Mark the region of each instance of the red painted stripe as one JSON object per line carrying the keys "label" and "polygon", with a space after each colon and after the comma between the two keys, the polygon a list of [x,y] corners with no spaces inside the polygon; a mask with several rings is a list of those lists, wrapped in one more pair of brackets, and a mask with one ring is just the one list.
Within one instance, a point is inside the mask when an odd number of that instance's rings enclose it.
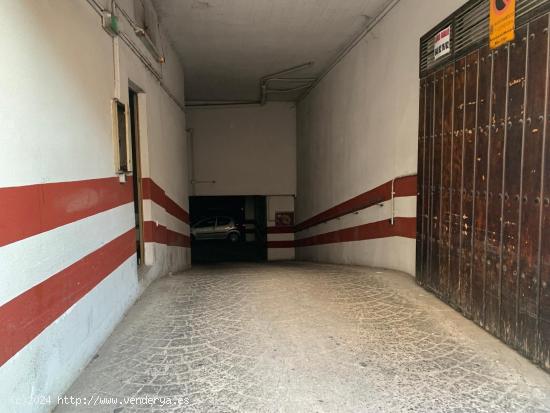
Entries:
{"label": "red painted stripe", "polygon": [[394,219],[394,225],[391,225],[390,220],[385,220],[339,230],[299,239],[295,241],[296,247],[301,247],[328,244],[363,240],[383,238],[396,236],[416,239],[416,218],[402,217]]}
{"label": "red painted stripe", "polygon": [[90,180],[41,184],[17,187],[0,188],[0,247],[53,229],[96,214],[131,202],[133,198],[133,192],[131,183],[120,184],[117,178],[103,178]]}
{"label": "red painted stripe", "polygon": [[[295,226],[296,232],[312,227],[319,224],[354,212],[391,199],[391,191],[392,181],[389,181],[375,188],[337,205],[306,220],[300,223]],[[395,197],[415,196],[417,192],[416,181],[416,175],[411,177],[397,178],[394,183],[394,187]]]}
{"label": "red painted stripe", "polygon": [[395,195],[396,197],[417,196],[417,176],[415,175],[401,178],[395,180],[394,187]]}
{"label": "red painted stripe", "polygon": [[156,223],[152,221],[145,221],[143,230],[144,238],[144,242],[153,242],[170,246],[190,247],[190,240],[189,236],[171,230],[162,225],[156,225]]}
{"label": "red painted stripe", "polygon": [[165,191],[159,186],[150,178],[141,178],[142,186],[142,198],[154,201],[154,202],[163,207],[164,207],[165,195]]}
{"label": "red painted stripe", "polygon": [[167,230],[165,226],[160,225],[156,225],[156,223],[152,221],[145,221],[144,223],[143,230],[144,242],[154,242],[162,244],[166,244],[167,236],[166,232]]}
{"label": "red painted stripe", "polygon": [[106,244],[99,249],[37,285],[0,307],[0,366],[12,357],[98,284],[135,253],[135,230],[132,229]]}
{"label": "red painted stripe", "polygon": [[167,232],[167,245],[170,246],[176,246],[189,248],[191,245],[189,236],[168,229]]}
{"label": "red painted stripe", "polygon": [[268,241],[267,243],[267,247],[270,248],[294,248],[295,246],[295,241],[291,240],[287,240],[289,241]]}
{"label": "red painted stripe", "polygon": [[293,233],[295,232],[295,228],[292,226],[280,226],[278,227],[268,227],[267,229],[267,233],[274,234]]}
{"label": "red painted stripe", "polygon": [[416,239],[416,218],[403,217],[399,217],[394,219],[394,225],[391,225],[390,220],[385,220],[348,228],[304,238],[293,241],[269,241],[267,244],[268,248],[287,248],[311,246],[336,243],[374,239],[396,236]]}
{"label": "red painted stripe", "polygon": [[142,178],[142,195],[143,199],[151,200],[163,208],[169,213],[175,217],[188,224],[189,224],[189,215],[187,211],[166,195],[165,191],[150,178]]}

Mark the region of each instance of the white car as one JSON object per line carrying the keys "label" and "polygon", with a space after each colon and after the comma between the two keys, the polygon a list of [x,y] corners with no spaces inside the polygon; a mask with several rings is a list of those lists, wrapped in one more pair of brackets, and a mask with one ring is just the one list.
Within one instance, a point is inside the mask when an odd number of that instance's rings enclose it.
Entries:
{"label": "white car", "polygon": [[234,243],[238,242],[241,238],[241,226],[237,225],[233,218],[225,216],[218,216],[216,217],[212,217],[201,219],[191,226],[191,235],[194,240],[215,240],[226,239],[231,242]]}

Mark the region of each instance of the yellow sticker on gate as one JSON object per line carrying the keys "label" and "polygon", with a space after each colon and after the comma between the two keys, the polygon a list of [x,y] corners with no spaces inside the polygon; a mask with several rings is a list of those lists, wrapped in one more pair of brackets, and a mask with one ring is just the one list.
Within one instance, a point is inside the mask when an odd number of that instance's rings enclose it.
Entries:
{"label": "yellow sticker on gate", "polygon": [[515,20],[516,0],[490,0],[490,17],[489,21],[490,43],[490,47],[493,49],[513,40],[515,36]]}

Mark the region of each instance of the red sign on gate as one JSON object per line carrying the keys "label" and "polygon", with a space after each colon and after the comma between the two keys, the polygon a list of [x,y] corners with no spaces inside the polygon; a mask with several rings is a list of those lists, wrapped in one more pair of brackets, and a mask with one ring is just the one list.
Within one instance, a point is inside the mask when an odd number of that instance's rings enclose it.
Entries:
{"label": "red sign on gate", "polygon": [[451,53],[451,27],[449,26],[444,29],[435,35],[434,40],[434,60],[438,59]]}

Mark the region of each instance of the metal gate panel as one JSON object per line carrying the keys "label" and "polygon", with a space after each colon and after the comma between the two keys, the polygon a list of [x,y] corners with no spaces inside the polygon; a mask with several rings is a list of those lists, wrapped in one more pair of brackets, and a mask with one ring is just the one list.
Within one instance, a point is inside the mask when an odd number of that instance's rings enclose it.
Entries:
{"label": "metal gate panel", "polygon": [[435,75],[430,75],[427,80],[426,90],[425,121],[425,142],[424,175],[423,179],[424,183],[423,209],[424,213],[422,218],[424,232],[422,266],[423,270],[423,278],[419,281],[422,285],[426,285],[428,276],[430,272],[430,265],[431,244],[430,239],[431,235],[430,228],[431,221],[430,210],[431,198],[430,200],[431,189],[430,191],[432,167],[433,151],[432,140],[433,142],[433,134],[434,86]]}
{"label": "metal gate panel", "polygon": [[485,326],[487,330],[494,334],[498,335],[499,331],[500,309],[500,275],[501,228],[502,199],[498,196],[502,191],[504,137],[505,133],[507,77],[508,59],[508,47],[503,47],[493,51],[493,74],[491,98],[491,127],[489,153],[488,194],[487,198],[488,208],[486,254],[486,278],[485,301]]}
{"label": "metal gate panel", "polygon": [[550,79],[548,76],[550,69],[547,73],[547,83],[546,116],[543,159],[543,194],[541,220],[541,244],[540,248],[541,252],[540,263],[540,280],[538,332],[539,337],[538,344],[537,357],[545,368],[550,370]]}
{"label": "metal gate panel", "polygon": [[472,250],[473,206],[476,130],[478,75],[478,50],[467,56],[466,61],[465,84],[464,120],[463,143],[463,162],[462,185],[461,230],[461,238],[459,292],[459,305],[465,314],[471,315],[471,302]]}
{"label": "metal gate panel", "polygon": [[519,236],[519,217],[522,197],[521,192],[521,156],[524,126],[525,81],[526,61],[527,29],[525,27],[516,31],[515,41],[509,44],[508,104],[507,111],[507,131],[505,139],[503,203],[502,234],[501,295],[501,338],[510,345],[516,345],[517,323],[518,266],[519,262],[518,250]]}
{"label": "metal gate panel", "polygon": [[[487,33],[471,38],[469,16],[480,15],[480,27],[488,28],[486,20],[487,5],[477,0],[470,2],[421,38],[421,65],[422,71],[419,134],[419,180],[417,256],[420,264],[417,268],[419,282],[489,331],[550,371],[550,14],[550,1],[522,0],[517,3],[515,41],[491,51],[487,44]],[[437,61],[429,58],[433,35],[449,25],[453,28],[453,46],[450,55]]]}
{"label": "metal gate panel", "polygon": [[417,217],[420,217],[417,219],[416,254],[416,279],[418,280],[423,279],[422,257],[423,257],[424,232],[423,225],[424,220],[422,218],[424,214],[423,210],[424,188],[424,161],[425,157],[424,153],[425,147],[425,122],[426,86],[426,79],[422,79],[420,84],[419,95],[419,117],[418,140],[418,151],[417,174]]}
{"label": "metal gate panel", "polygon": [[492,64],[492,55],[486,45],[479,52],[479,70],[477,115],[476,130],[476,151],[474,185],[475,189],[474,206],[473,239],[472,298],[472,317],[475,322],[483,326],[485,321],[484,316],[485,272],[485,245],[486,239],[487,201],[488,152],[490,125],[490,112]]}
{"label": "metal gate panel", "polygon": [[528,31],[528,57],[526,82],[525,125],[523,149],[522,198],[520,229],[520,246],[518,310],[518,322],[517,341],[518,347],[524,354],[536,354],[539,281],[539,236],[541,204],[541,177],[544,124],[546,79],[548,54],[548,15],[529,24]]}
{"label": "metal gate panel", "polygon": [[463,140],[464,122],[465,71],[466,67],[465,59],[461,59],[455,63],[454,90],[454,112],[452,153],[451,172],[451,220],[450,237],[451,241],[450,256],[449,299],[450,303],[455,306],[459,306],[460,266],[460,248],[462,183]]}
{"label": "metal gate panel", "polygon": [[454,65],[450,65],[445,68],[444,75],[443,121],[442,141],[442,167],[441,190],[440,234],[440,252],[439,257],[440,261],[439,265],[440,271],[440,295],[447,300],[448,297],[449,285],[450,236],[451,186],[451,172],[450,168],[452,156],[453,119],[454,109],[453,99],[454,93]]}
{"label": "metal gate panel", "polygon": [[439,266],[440,234],[440,200],[441,192],[440,188],[441,182],[441,164],[442,147],[441,143],[442,135],[443,95],[443,88],[444,84],[443,79],[443,69],[435,74],[434,111],[433,153],[433,165],[431,183],[431,193],[430,197],[431,201],[430,207],[431,225],[430,234],[431,232],[431,258],[429,279],[428,286],[434,292],[439,293],[439,279],[440,275]]}

